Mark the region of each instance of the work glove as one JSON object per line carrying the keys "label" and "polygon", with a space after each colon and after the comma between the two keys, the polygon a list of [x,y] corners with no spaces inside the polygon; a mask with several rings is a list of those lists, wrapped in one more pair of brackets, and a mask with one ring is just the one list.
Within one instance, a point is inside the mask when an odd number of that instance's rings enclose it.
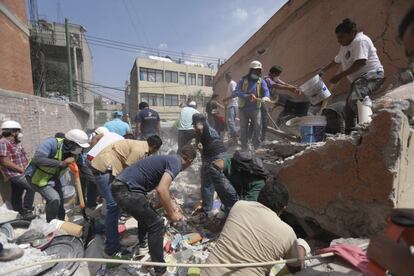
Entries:
{"label": "work glove", "polygon": [[262,97],[262,101],[265,102],[270,102],[271,101],[269,97]]}

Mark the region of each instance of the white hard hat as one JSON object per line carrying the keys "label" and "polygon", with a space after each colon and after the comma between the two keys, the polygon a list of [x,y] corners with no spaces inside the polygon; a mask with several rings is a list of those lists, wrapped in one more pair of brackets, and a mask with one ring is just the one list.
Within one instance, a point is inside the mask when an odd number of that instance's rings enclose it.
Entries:
{"label": "white hard hat", "polygon": [[254,61],[252,61],[249,66],[250,69],[262,69],[262,65],[261,62],[260,62],[256,60]]}
{"label": "white hard hat", "polygon": [[192,107],[196,107],[197,105],[195,101],[190,101],[188,104],[188,106]]}
{"label": "white hard hat", "polygon": [[1,129],[21,129],[21,125],[17,122],[15,121],[10,120],[3,122],[1,126]]}
{"label": "white hard hat", "polygon": [[91,145],[88,142],[88,138],[87,134],[83,131],[79,129],[71,129],[73,130],[69,130],[65,135],[65,139],[74,142],[83,148],[87,148]]}
{"label": "white hard hat", "polygon": [[105,134],[109,133],[109,131],[106,127],[102,126],[100,127],[99,127],[94,131],[97,135],[101,135],[101,134],[105,135]]}

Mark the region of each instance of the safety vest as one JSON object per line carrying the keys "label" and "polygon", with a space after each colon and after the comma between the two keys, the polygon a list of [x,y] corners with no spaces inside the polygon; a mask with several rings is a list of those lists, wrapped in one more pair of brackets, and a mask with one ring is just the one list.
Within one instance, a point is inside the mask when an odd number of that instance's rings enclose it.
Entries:
{"label": "safety vest", "polygon": [[[261,98],[261,83],[262,79],[260,77],[257,81],[256,86],[257,98]],[[244,78],[242,86],[242,89],[241,89],[243,93],[248,93],[248,86],[249,82],[247,77],[245,78]],[[246,99],[239,97],[239,108],[241,108],[245,106],[245,103]],[[257,108],[260,108],[261,102],[256,100]]]}
{"label": "safety vest", "polygon": [[[31,183],[40,187],[46,186],[50,180],[54,177],[62,175],[65,170],[61,168],[57,167],[35,166],[34,172],[32,175],[31,179]],[[63,138],[56,138],[56,140],[58,144],[57,151],[53,159],[60,161],[62,161],[63,153],[62,149],[63,145]]]}

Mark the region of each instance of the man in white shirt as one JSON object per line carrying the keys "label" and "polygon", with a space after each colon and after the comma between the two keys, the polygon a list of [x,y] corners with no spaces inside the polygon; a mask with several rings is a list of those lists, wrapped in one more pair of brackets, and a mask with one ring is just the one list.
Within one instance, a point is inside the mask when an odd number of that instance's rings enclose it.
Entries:
{"label": "man in white shirt", "polygon": [[354,126],[357,113],[357,101],[362,100],[367,96],[373,96],[382,86],[384,79],[384,70],[378,57],[376,48],[370,38],[361,32],[357,32],[357,25],[349,19],[345,19],[342,23],[337,26],[335,30],[338,42],[341,46],[339,52],[333,61],[322,69],[321,73],[341,63],[342,71],[331,78],[330,82],[334,84],[338,83],[342,78],[347,77],[351,84],[351,91],[348,96],[346,105],[344,110],[345,120],[345,130],[348,134]]}
{"label": "man in white shirt", "polygon": [[177,152],[184,146],[189,143],[190,143],[193,138],[196,138],[196,134],[194,128],[192,124],[192,118],[194,114],[198,113],[200,112],[196,109],[197,105],[195,101],[191,101],[186,105],[188,106],[183,107],[180,114],[178,125],[178,150]]}
{"label": "man in white shirt", "polygon": [[232,78],[232,76],[230,72],[225,73],[225,78],[228,84],[227,92],[227,96],[223,101],[227,106],[227,122],[228,130],[230,137],[230,138],[234,138],[238,137],[238,132],[237,130],[235,121],[236,121],[238,105],[238,99],[234,92],[236,88],[237,84]]}

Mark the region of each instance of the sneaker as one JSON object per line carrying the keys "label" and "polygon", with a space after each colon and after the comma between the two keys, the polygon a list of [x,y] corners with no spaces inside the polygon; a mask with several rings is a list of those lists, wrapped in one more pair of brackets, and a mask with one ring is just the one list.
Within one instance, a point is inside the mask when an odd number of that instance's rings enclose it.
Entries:
{"label": "sneaker", "polygon": [[134,248],[133,259],[137,259],[135,258],[141,257],[149,253],[149,249],[147,243],[143,244],[140,244],[138,245]]}
{"label": "sneaker", "polygon": [[20,212],[18,216],[18,218],[25,220],[32,220],[36,218],[36,216],[32,211],[28,210],[23,210],[25,211]]}
{"label": "sneaker", "polygon": [[[130,260],[131,258],[131,252],[127,250],[120,250],[115,252],[111,254],[108,254],[104,249],[104,254],[103,252],[104,257],[108,259],[119,260]],[[107,266],[108,269],[110,269],[118,266],[122,264],[116,263],[108,263]]]}
{"label": "sneaker", "polygon": [[4,248],[0,253],[0,261],[11,261],[19,258],[24,255],[24,250],[20,248],[16,247],[18,248]]}

